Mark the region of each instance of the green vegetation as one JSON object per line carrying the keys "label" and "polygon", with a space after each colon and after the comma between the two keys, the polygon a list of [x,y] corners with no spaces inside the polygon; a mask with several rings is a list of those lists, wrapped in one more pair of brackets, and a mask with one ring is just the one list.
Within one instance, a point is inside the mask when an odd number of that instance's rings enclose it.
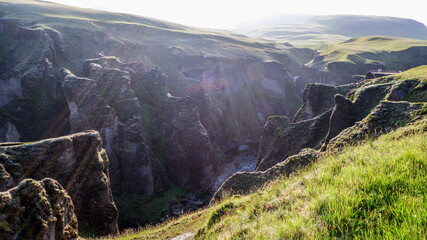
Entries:
{"label": "green vegetation", "polygon": [[287,42],[298,47],[306,47],[314,49],[320,49],[339,42],[345,41],[351,38],[363,36],[378,35],[402,37],[427,40],[427,32],[424,25],[420,23],[406,19],[387,17],[366,16],[356,15],[330,15],[328,16],[316,16],[304,21],[300,23],[269,26],[263,26],[237,30],[239,32],[252,37],[263,38],[272,40],[283,43]]}
{"label": "green vegetation", "polygon": [[371,36],[367,37],[362,37],[350,39],[350,40],[333,45],[321,51],[319,57],[323,60],[319,62],[310,61],[309,65],[313,66],[320,69],[325,69],[329,63],[336,62],[348,62],[356,64],[374,63],[381,64],[386,64],[388,69],[403,70],[405,63],[409,63],[413,57],[411,54],[404,54],[402,51],[406,50],[412,47],[427,47],[427,41],[406,38],[377,36]]}
{"label": "green vegetation", "polygon": [[422,84],[424,87],[427,83],[427,65],[422,65],[424,66],[417,67],[401,73],[395,76],[399,79],[403,79],[402,80],[406,79],[410,80],[413,79],[417,79],[421,81],[420,84]]}
{"label": "green vegetation", "polygon": [[151,227],[117,237],[117,239],[150,239],[157,234],[158,239],[165,239],[187,232],[195,233],[195,239],[349,239],[425,239],[427,235],[427,132],[427,118],[425,118],[382,136],[375,140],[371,139],[345,148],[337,154],[327,153],[317,162],[288,178],[283,178],[268,184],[261,190],[247,196],[229,198],[209,208],[160,225],[155,228]]}

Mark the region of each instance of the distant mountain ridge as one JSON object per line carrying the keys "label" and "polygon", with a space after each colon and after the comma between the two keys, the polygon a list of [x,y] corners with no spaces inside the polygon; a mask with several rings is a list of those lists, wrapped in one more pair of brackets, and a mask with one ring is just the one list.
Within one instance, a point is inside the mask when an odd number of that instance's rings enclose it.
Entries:
{"label": "distant mountain ridge", "polygon": [[321,47],[330,43],[334,43],[347,40],[350,38],[363,36],[378,35],[400,37],[412,38],[416,39],[427,40],[427,28],[423,23],[410,19],[392,17],[376,16],[352,15],[326,15],[324,16],[313,16],[310,20],[296,24],[289,24],[269,26],[265,25],[256,27],[236,30],[238,32],[253,37],[264,38],[281,42],[288,42],[296,46],[313,47]]}

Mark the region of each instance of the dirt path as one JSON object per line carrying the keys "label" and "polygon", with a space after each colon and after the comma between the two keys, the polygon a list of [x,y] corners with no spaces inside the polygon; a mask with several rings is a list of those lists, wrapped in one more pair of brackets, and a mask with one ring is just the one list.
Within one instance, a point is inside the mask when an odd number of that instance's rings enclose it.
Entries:
{"label": "dirt path", "polygon": [[169,240],[188,240],[193,239],[194,234],[190,232],[186,232],[188,233],[184,233],[175,237]]}

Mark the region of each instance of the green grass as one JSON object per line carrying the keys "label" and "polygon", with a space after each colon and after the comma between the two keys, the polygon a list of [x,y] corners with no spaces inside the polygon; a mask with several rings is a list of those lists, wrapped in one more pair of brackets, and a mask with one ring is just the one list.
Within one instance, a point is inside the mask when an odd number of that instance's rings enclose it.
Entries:
{"label": "green grass", "polygon": [[325,153],[319,161],[287,178],[282,178],[266,185],[263,189],[247,196],[229,198],[208,208],[158,226],[127,233],[114,239],[151,239],[156,233],[159,239],[166,239],[187,232],[195,233],[195,239],[423,239],[427,238],[427,121],[425,117],[416,124],[411,124],[374,140],[371,139],[353,146],[348,146],[337,154]]}
{"label": "green grass", "polygon": [[365,36],[378,35],[402,37],[427,40],[427,32],[423,24],[408,20],[390,17],[367,16],[359,15],[326,15],[322,16],[313,16],[311,19],[307,19],[302,22],[293,24],[279,24],[271,26],[269,25],[236,30],[239,32],[247,35],[253,37],[269,39],[278,42],[287,42],[298,47],[306,47],[314,49],[321,49],[336,43],[342,42],[351,38]]}
{"label": "green grass", "polygon": [[396,78],[401,79],[416,79],[421,81],[422,82],[419,84],[424,84],[424,86],[427,82],[427,65],[423,65],[415,68],[413,68],[407,71],[405,71],[396,75]]}
{"label": "green grass", "polygon": [[412,55],[399,54],[398,52],[409,49],[411,47],[427,47],[427,41],[406,38],[378,36],[369,36],[367,37],[362,37],[350,39],[350,40],[332,45],[326,49],[320,50],[320,57],[323,57],[322,61],[316,62],[313,61],[307,64],[320,69],[325,69],[328,63],[337,62],[349,62],[357,64],[374,63],[385,63],[388,68],[399,70],[406,70],[401,67],[406,62],[410,62],[413,57]]}

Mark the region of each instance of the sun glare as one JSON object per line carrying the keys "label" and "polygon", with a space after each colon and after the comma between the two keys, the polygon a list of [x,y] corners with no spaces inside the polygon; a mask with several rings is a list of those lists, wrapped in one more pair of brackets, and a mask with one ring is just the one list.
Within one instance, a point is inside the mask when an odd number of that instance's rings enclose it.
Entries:
{"label": "sun glare", "polygon": [[311,0],[295,1],[266,0],[262,1],[248,1],[238,0],[228,1],[224,0],[210,1],[187,0],[181,1],[162,0],[154,1],[139,1],[123,0],[119,1],[111,0],[107,1],[99,0],[85,1],[87,0],[50,0],[53,2],[76,6],[84,7],[116,12],[130,13],[148,17],[157,18],[191,26],[211,28],[227,29],[231,29],[240,24],[246,22],[250,22],[280,14],[300,14],[321,15],[344,14],[367,15],[391,16],[414,19],[427,24],[427,16],[424,12],[424,8],[416,7],[421,4],[419,0],[408,0],[403,4],[390,1],[381,0],[377,1],[361,0],[350,5],[345,1],[330,0],[320,1]]}

